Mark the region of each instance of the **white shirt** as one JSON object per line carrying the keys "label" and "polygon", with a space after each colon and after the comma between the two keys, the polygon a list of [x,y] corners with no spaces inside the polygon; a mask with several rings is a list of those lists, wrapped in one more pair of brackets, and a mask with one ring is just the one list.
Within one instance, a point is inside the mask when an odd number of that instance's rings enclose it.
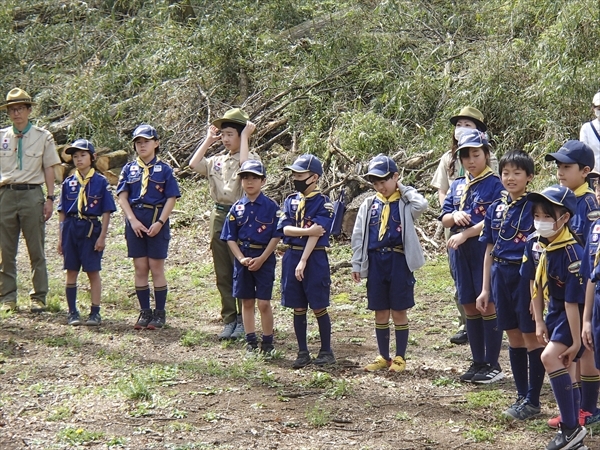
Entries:
{"label": "white shirt", "polygon": [[591,122],[587,122],[583,124],[580,131],[580,135],[579,140],[583,142],[589,146],[593,150],[595,157],[595,164],[594,171],[600,171],[600,141],[594,132],[592,125],[600,135],[600,122],[598,117]]}

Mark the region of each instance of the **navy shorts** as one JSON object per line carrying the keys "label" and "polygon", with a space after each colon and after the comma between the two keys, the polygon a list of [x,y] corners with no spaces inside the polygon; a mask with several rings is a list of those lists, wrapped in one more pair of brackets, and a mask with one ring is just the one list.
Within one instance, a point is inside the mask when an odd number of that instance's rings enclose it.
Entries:
{"label": "navy shorts", "polygon": [[295,308],[308,308],[316,310],[328,307],[330,303],[330,271],[328,259],[326,251],[322,250],[313,250],[307,262],[304,272],[304,280],[298,281],[295,276],[295,270],[304,250],[298,250],[288,249],[283,256],[282,265],[281,287],[282,293],[281,303],[284,307]]}
{"label": "navy shorts", "polygon": [[78,271],[81,269],[85,272],[95,272],[101,270],[101,261],[103,252],[95,251],[94,247],[98,238],[100,235],[102,226],[100,221],[96,219],[90,220],[67,216],[64,221],[62,227],[62,248],[64,259],[64,263],[63,267],[65,270]]}
{"label": "navy shorts", "polygon": [[[568,347],[570,347],[573,343],[572,335],[567,318],[566,311],[555,309],[551,309],[548,313],[545,319],[550,341],[559,342]],[[585,349],[584,345],[582,343],[581,347],[576,356],[577,359],[581,357]],[[579,315],[581,320],[583,313],[583,304],[579,304]]]}
{"label": "navy shorts", "polygon": [[[233,286],[233,296],[240,299],[252,299],[271,300],[275,276],[276,257],[273,252],[263,264],[258,271],[251,271],[245,266],[244,266],[236,259],[234,263]],[[245,257],[253,258],[258,257],[263,253],[263,249],[248,249],[240,249]]]}
{"label": "navy shorts", "polygon": [[[460,305],[475,303],[477,297],[480,295],[482,288],[483,266],[485,253],[487,244],[478,240],[478,237],[473,237],[466,240],[457,250],[449,249],[449,256],[451,267],[454,277]],[[490,295],[490,302],[494,302],[492,293]]]}
{"label": "navy shorts", "polygon": [[531,301],[530,292],[530,284],[529,280],[519,275],[520,264],[512,264],[493,261],[491,269],[491,290],[494,294],[496,308],[498,321],[498,326],[503,330],[519,329],[523,333],[535,333],[536,329],[535,322],[530,313],[529,306]]}
{"label": "navy shorts", "polygon": [[414,298],[414,289],[415,279],[412,273],[407,266],[405,255],[401,253],[392,251],[381,252],[377,251],[369,251],[368,255],[369,259],[369,268],[367,282],[367,286],[368,309],[373,311],[388,310],[393,310],[402,311],[411,308],[415,305]]}
{"label": "navy shorts", "polygon": [[[136,236],[128,221],[126,219],[125,233],[128,249],[128,257],[135,258],[147,257],[154,259],[167,259],[168,248],[170,237],[170,222],[167,220],[157,235],[152,238],[143,233],[141,238]],[[143,223],[147,229],[152,225],[155,213],[154,209],[144,208],[137,208],[132,205],[133,211],[137,219]],[[162,209],[160,207],[156,217],[158,218]]]}

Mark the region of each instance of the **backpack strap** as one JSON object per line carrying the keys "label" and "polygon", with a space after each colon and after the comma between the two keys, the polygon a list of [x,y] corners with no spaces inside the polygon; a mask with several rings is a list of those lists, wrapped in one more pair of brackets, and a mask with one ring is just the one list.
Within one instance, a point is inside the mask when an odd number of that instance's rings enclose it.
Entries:
{"label": "backpack strap", "polygon": [[593,121],[589,121],[591,122],[588,122],[597,139],[600,141],[600,135],[597,130],[595,126],[593,125]]}

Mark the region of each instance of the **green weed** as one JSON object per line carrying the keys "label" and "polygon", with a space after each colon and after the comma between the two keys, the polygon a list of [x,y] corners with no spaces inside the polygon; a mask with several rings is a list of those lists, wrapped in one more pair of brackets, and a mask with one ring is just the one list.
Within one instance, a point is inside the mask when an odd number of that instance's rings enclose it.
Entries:
{"label": "green weed", "polygon": [[195,330],[188,330],[180,337],[180,344],[185,347],[191,347],[207,343],[209,339],[207,333],[201,331]]}
{"label": "green weed", "polygon": [[470,392],[466,394],[467,406],[469,409],[488,408],[500,408],[503,404],[505,402],[505,398],[503,394],[500,390],[478,390],[480,391]]}
{"label": "green weed", "polygon": [[59,441],[69,444],[77,444],[81,445],[85,444],[89,444],[102,438],[103,438],[104,434],[103,432],[97,432],[87,431],[82,428],[68,428],[61,430],[58,434]]}
{"label": "green weed", "polygon": [[322,427],[330,423],[330,418],[331,416],[330,411],[318,405],[313,406],[315,407],[309,408],[306,412],[306,417],[309,424],[314,427]]}
{"label": "green weed", "polygon": [[119,390],[123,395],[129,399],[134,400],[150,400],[152,397],[152,393],[150,388],[148,384],[148,380],[144,378],[138,374],[132,374],[129,378],[121,381],[118,385]]}
{"label": "green weed", "polygon": [[333,380],[330,374],[326,372],[313,372],[310,379],[305,383],[305,387],[312,388],[319,388],[324,389],[329,387],[333,384]]}

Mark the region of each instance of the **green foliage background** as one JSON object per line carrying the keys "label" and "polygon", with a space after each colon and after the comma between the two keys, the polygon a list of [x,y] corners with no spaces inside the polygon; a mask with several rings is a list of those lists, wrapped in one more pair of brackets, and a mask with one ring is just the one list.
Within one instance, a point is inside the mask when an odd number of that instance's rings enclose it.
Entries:
{"label": "green foliage background", "polygon": [[[322,154],[332,133],[346,153],[363,158],[381,152],[394,153],[403,148],[408,154],[434,149],[438,157],[449,145],[450,129],[447,119],[468,103],[483,110],[500,154],[513,147],[527,148],[537,157],[569,138],[577,138],[580,125],[590,118],[590,100],[599,87],[600,51],[599,2],[587,0],[390,1],[326,0],[239,0],[217,1],[193,0],[106,0],[74,1],[4,0],[0,15],[0,90],[2,95],[16,85],[25,89],[40,102],[36,114],[42,124],[69,118],[68,138],[89,137],[99,146],[126,147],[129,133],[138,122],[152,122],[160,131],[164,145],[172,149],[183,148],[188,154],[203,135],[208,120],[231,106],[244,105],[251,113],[282,91],[291,90],[271,107],[262,109],[259,118],[265,121],[287,117],[291,132],[297,133],[301,150]],[[325,78],[313,88],[302,88]]]}

